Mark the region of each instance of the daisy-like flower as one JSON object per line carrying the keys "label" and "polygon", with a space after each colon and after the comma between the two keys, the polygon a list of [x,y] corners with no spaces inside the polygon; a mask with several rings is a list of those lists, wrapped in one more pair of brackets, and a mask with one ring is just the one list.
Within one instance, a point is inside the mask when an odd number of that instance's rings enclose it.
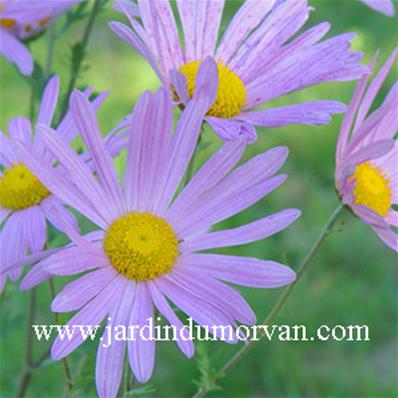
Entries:
{"label": "daisy-like flower", "polygon": [[177,0],[177,7],[182,25],[185,47],[182,46],[174,15],[168,1],[138,1],[139,17],[125,7],[125,2],[118,2],[117,9],[124,9],[132,28],[118,22],[111,22],[110,27],[115,33],[138,51],[148,62],[164,85],[170,89],[172,95],[185,104],[193,94],[195,78],[200,64],[208,56],[212,56],[217,64],[219,83],[216,99],[207,113],[206,120],[224,140],[233,139],[244,133],[252,142],[256,138],[255,126],[277,127],[292,124],[324,124],[330,122],[330,115],[346,111],[345,105],[335,101],[318,101],[301,103],[272,109],[254,110],[258,106],[284,95],[319,83],[333,81],[347,81],[359,78],[368,68],[359,64],[363,54],[350,51],[350,42],[355,35],[349,32],[320,42],[331,26],[326,21],[296,36],[307,20],[311,10],[306,0],[284,1],[246,1],[235,15],[218,43],[219,30],[224,1],[204,0],[191,1]]}
{"label": "daisy-like flower", "polygon": [[[369,225],[388,246],[398,252],[398,243],[397,234],[391,227],[398,227],[398,212],[392,208],[398,203],[398,145],[394,138],[398,130],[398,81],[392,88],[380,107],[368,115],[373,102],[396,58],[397,50],[394,50],[390,57],[374,79],[368,86],[369,76],[364,76],[358,84],[341,129],[336,152],[336,169],[335,178],[337,190],[343,201],[362,220]],[[371,64],[373,68],[377,58],[377,54]]]}
{"label": "daisy-like flower", "polygon": [[395,9],[394,4],[392,0],[359,0],[374,10],[379,12],[385,15],[390,17],[395,15]]}
{"label": "daisy-like flower", "polygon": [[[247,208],[268,194],[285,180],[285,175],[274,176],[287,157],[287,147],[278,147],[254,158],[232,171],[244,151],[245,138],[228,142],[205,163],[181,192],[175,195],[195,149],[203,117],[214,100],[217,85],[209,85],[206,76],[213,64],[204,62],[199,70],[196,94],[185,108],[172,135],[173,113],[168,91],[162,87],[156,95],[146,92],[140,97],[131,118],[124,185],[120,185],[110,156],[100,139],[100,134],[94,110],[81,93],[76,90],[71,99],[71,112],[98,171],[97,180],[76,155],[47,127],[41,126],[43,141],[70,175],[66,185],[61,179],[58,170],[45,163],[25,144],[18,144],[19,149],[31,169],[48,188],[101,228],[86,239],[70,228],[69,237],[75,244],[45,259],[41,265],[51,274],[64,275],[90,271],[64,288],[52,303],[52,310],[59,312],[79,310],[68,324],[99,324],[108,314],[111,319],[108,324],[143,327],[153,315],[155,307],[180,333],[186,329],[171,307],[169,300],[200,325],[236,326],[236,322],[251,324],[255,323],[255,315],[238,292],[222,282],[228,282],[240,285],[267,288],[281,286],[292,282],[296,276],[291,269],[279,263],[252,258],[195,252],[246,243],[267,237],[285,228],[299,216],[299,210],[289,209],[233,229],[210,232],[211,226]],[[102,343],[98,348],[96,367],[96,385],[100,397],[115,397],[120,383],[126,347],[131,368],[139,382],[146,382],[152,374],[155,355],[155,342],[138,337],[130,341],[115,341],[106,349]],[[52,358],[64,358],[84,341],[77,333],[70,341],[57,339],[52,348]],[[184,354],[191,358],[195,350],[192,341],[185,335],[176,341]],[[219,329],[215,335],[222,340]]]}
{"label": "daisy-like flower", "polygon": [[[55,159],[45,149],[38,135],[33,133],[31,122],[25,117],[19,116],[11,119],[8,129],[9,137],[0,131],[0,165],[2,169],[0,173],[0,221],[2,228],[0,233],[1,265],[3,270],[19,262],[28,252],[36,253],[42,250],[47,238],[47,229],[46,220],[59,230],[63,228],[50,210],[52,207],[77,229],[77,222],[73,214],[63,206],[61,201],[48,190],[40,181],[26,166],[23,159],[14,151],[13,142],[19,140],[32,147],[38,152],[43,159],[54,163]],[[43,95],[36,123],[51,125],[59,93],[59,78],[55,76],[48,81]],[[70,143],[78,133],[69,111],[59,124],[56,133],[66,144]],[[123,145],[122,136],[116,137],[113,132],[106,139],[107,145],[111,148],[113,155],[117,154]],[[12,270],[8,275],[13,280],[17,280],[23,270],[19,267]],[[98,96],[93,102],[93,106],[97,109],[106,97],[107,92]],[[3,288],[6,280],[5,275],[0,275],[0,292]],[[83,154],[82,159],[89,161],[87,154]],[[84,95],[88,96],[92,90],[88,89]],[[43,272],[40,277],[45,279],[46,275]]]}
{"label": "daisy-like flower", "polygon": [[23,44],[24,40],[36,35],[48,27],[48,26],[54,19],[73,5],[82,1],[82,0],[15,0],[0,0],[0,54],[16,65],[22,74],[30,76],[33,71],[33,60],[30,52],[27,47]]}

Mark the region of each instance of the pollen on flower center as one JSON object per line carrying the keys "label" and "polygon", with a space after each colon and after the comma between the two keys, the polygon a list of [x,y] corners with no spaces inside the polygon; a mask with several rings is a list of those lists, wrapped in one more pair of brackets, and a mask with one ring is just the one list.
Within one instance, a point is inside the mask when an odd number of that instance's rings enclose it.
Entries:
{"label": "pollen on flower center", "polygon": [[386,216],[391,207],[392,199],[392,193],[389,185],[390,181],[384,174],[382,170],[377,166],[373,165],[369,162],[365,162],[358,165],[351,179],[355,179],[354,194],[355,198],[354,203],[363,205],[368,207],[383,217]]}
{"label": "pollen on flower center", "polygon": [[150,213],[145,213],[131,212],[115,220],[107,230],[103,244],[103,248],[109,259],[113,267],[121,274],[130,279],[139,281],[150,280],[171,270],[178,255],[178,241],[173,230],[167,221]]}
{"label": "pollen on flower center", "polygon": [[[227,67],[218,62],[217,65],[219,82],[216,99],[206,115],[222,118],[230,118],[240,113],[245,103],[247,94],[245,86],[240,77]],[[189,96],[192,97],[195,89],[195,81],[200,65],[200,61],[195,61],[184,64],[180,69],[180,71],[186,77]]]}
{"label": "pollen on flower center", "polygon": [[51,194],[46,188],[28,168],[23,164],[18,164],[9,169],[5,167],[3,176],[0,180],[0,201],[1,207],[14,210],[21,210],[40,203]]}

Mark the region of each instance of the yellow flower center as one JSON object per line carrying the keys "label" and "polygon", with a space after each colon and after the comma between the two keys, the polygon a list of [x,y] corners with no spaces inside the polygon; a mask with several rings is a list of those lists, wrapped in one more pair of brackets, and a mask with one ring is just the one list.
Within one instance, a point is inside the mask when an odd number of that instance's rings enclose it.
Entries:
{"label": "yellow flower center", "polygon": [[[218,76],[218,88],[215,102],[212,105],[207,114],[209,116],[213,116],[221,118],[230,118],[240,113],[245,103],[246,97],[247,96],[246,89],[240,77],[227,67],[217,62]],[[200,61],[195,61],[185,64],[180,68],[180,72],[186,77],[189,97],[192,97],[195,89],[195,81],[200,65]]]}
{"label": "yellow flower center", "polygon": [[167,221],[149,213],[144,213],[132,212],[121,217],[112,223],[107,232],[103,244],[103,248],[109,259],[113,267],[121,274],[130,279],[139,281],[150,280],[171,270],[178,255],[178,242],[175,233]]}
{"label": "yellow flower center", "polygon": [[4,174],[0,181],[0,203],[1,207],[14,210],[21,210],[40,203],[51,194],[46,188],[28,168],[23,164],[18,164],[9,169],[4,169]]}
{"label": "yellow flower center", "polygon": [[358,164],[354,173],[350,178],[356,180],[354,190],[354,194],[355,198],[354,203],[363,205],[368,207],[378,214],[383,217],[386,216],[391,207],[392,197],[391,189],[389,185],[390,181],[384,174],[382,170],[377,166],[373,165],[368,162]]}

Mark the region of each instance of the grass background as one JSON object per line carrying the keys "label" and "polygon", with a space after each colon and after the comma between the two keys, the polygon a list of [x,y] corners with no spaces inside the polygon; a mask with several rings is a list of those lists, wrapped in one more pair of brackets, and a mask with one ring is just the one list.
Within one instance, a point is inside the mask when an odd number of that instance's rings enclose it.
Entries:
{"label": "grass background", "polygon": [[[298,285],[285,308],[274,322],[278,324],[304,324],[311,331],[324,324],[333,325],[365,324],[369,326],[370,342],[261,342],[221,383],[221,389],[208,395],[217,397],[397,397],[397,279],[396,256],[381,243],[370,229],[347,211],[337,227],[337,232],[329,238],[308,273]],[[290,177],[283,186],[251,208],[222,223],[221,227],[234,227],[287,207],[297,207],[303,211],[302,217],[288,229],[269,239],[230,249],[225,252],[284,261],[296,268],[338,202],[334,189],[334,149],[342,117],[337,115],[329,125],[316,127],[297,126],[275,129],[258,129],[258,141],[247,149],[245,159],[276,145],[287,145],[291,151],[284,170]],[[109,2],[96,20],[85,63],[85,69],[78,79],[78,87],[94,86],[97,91],[111,90],[111,94],[98,114],[104,134],[131,110],[144,89],[154,90],[160,85],[149,67],[135,52],[113,34],[107,26],[108,20],[124,19],[112,10]],[[396,44],[397,21],[374,12],[358,1],[311,1],[315,8],[307,27],[325,20],[332,22],[331,36],[351,30],[359,33],[353,48],[363,50],[367,62],[377,49],[381,49],[380,61],[384,61]],[[200,379],[199,365],[219,368],[239,347],[218,343],[197,344],[198,354],[189,361],[181,354],[175,344],[162,342],[157,345],[156,367],[148,388],[137,388],[133,394],[145,393],[153,397],[187,397],[196,390],[194,381]],[[19,292],[16,285],[9,283],[1,300],[0,397],[14,396],[24,364],[24,345],[28,292]],[[0,128],[6,132],[8,120],[15,115],[29,115],[30,86],[11,65],[0,59],[1,91]],[[95,396],[94,374],[96,343],[87,343],[70,355],[77,396]],[[35,372],[27,397],[59,397],[65,393],[65,382],[61,363],[48,362]],[[352,95],[355,82],[323,84],[277,100],[273,103],[280,105],[316,99],[336,99],[347,103]],[[80,39],[86,20],[73,25],[56,43],[52,72],[60,75],[62,90],[66,89],[70,69],[69,46]],[[282,290],[240,289],[260,319],[264,319]],[[38,287],[38,306],[37,323],[53,323],[53,316],[50,312],[48,285]],[[221,144],[213,132],[207,130],[204,137],[207,147],[200,155],[197,164],[201,163]],[[38,64],[44,64],[47,43],[46,34],[30,44]],[[223,22],[224,28],[239,6],[241,1],[227,1]],[[378,104],[397,77],[396,68],[387,81],[378,99]],[[48,346],[44,343],[36,343],[35,354],[39,355]],[[116,160],[118,171],[123,172],[124,156]],[[68,280],[61,278],[56,280],[56,287],[59,291]],[[67,314],[61,318],[65,321],[72,315]]]}

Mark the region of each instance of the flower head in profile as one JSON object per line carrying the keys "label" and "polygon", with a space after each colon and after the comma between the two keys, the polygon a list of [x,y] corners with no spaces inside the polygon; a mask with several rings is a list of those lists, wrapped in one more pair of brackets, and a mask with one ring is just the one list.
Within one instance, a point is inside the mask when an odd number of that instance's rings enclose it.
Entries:
{"label": "flower head in profile", "polygon": [[[253,258],[197,252],[243,244],[267,237],[285,228],[299,216],[299,210],[288,209],[233,229],[210,232],[213,225],[253,205],[282,183],[287,176],[275,174],[288,156],[286,147],[274,148],[236,168],[246,145],[243,138],[228,142],[204,164],[180,193],[176,193],[195,149],[203,117],[214,100],[216,87],[210,87],[205,77],[212,64],[204,62],[196,80],[198,90],[182,112],[172,136],[173,112],[168,90],[162,88],[155,94],[145,92],[140,98],[131,117],[124,184],[120,185],[110,156],[100,139],[99,129],[93,108],[79,91],[74,92],[71,99],[71,109],[76,124],[95,164],[98,179],[85,166],[74,152],[47,127],[41,126],[42,137],[50,151],[70,175],[66,185],[58,170],[45,163],[25,144],[17,145],[29,166],[48,188],[97,225],[99,229],[86,238],[71,229],[67,232],[73,244],[46,258],[40,266],[54,275],[69,275],[89,271],[65,287],[53,301],[52,310],[59,312],[78,311],[68,324],[98,324],[109,314],[113,325],[129,325],[144,326],[157,309],[169,323],[182,332],[186,330],[171,306],[170,301],[200,325],[237,327],[237,323],[254,324],[255,315],[241,295],[224,282],[260,288],[278,287],[292,282],[296,276],[291,269],[280,263]],[[100,397],[115,397],[121,380],[126,344],[131,368],[139,382],[146,382],[152,374],[155,355],[155,341],[138,338],[128,341],[114,341],[107,349],[101,343],[98,348],[96,367],[96,385]],[[57,339],[52,348],[52,357],[57,359],[63,358],[84,342],[77,334],[70,341]],[[192,357],[194,350],[193,344],[186,335],[176,342],[185,355]],[[215,334],[217,338],[224,339],[219,329]]]}
{"label": "flower head in profile", "polygon": [[258,106],[289,93],[320,83],[334,81],[347,81],[359,78],[368,69],[359,64],[363,54],[350,51],[350,42],[355,35],[351,33],[344,34],[321,41],[331,27],[326,21],[298,34],[308,18],[311,10],[306,0],[288,1],[246,1],[233,18],[218,41],[224,1],[201,0],[193,1],[177,0],[177,6],[182,26],[185,46],[181,44],[179,32],[169,1],[138,1],[139,18],[134,7],[127,9],[125,1],[116,3],[118,9],[124,9],[132,28],[118,22],[111,22],[110,27],[115,33],[132,46],[147,60],[163,84],[168,87],[175,98],[185,104],[193,94],[195,87],[195,77],[200,65],[206,57],[212,57],[216,63],[219,85],[216,99],[206,114],[206,120],[224,140],[233,139],[244,133],[252,142],[256,138],[255,126],[277,127],[292,124],[324,124],[330,122],[330,115],[346,111],[345,106],[339,102],[327,100],[301,103],[272,109],[254,110]]}
{"label": "flower head in profile", "polygon": [[[398,213],[392,206],[398,204],[398,145],[395,138],[398,128],[398,82],[394,85],[380,107],[368,114],[374,100],[395,60],[397,51],[395,49],[389,58],[372,82],[368,86],[369,76],[364,76],[358,84],[341,129],[336,152],[336,169],[335,178],[337,191],[345,204],[349,206],[358,217],[370,226],[387,245],[394,250],[398,252],[398,238],[396,233],[391,227],[398,228]],[[377,55],[372,63],[372,67],[376,61]]]}
{"label": "flower head in profile", "polygon": [[23,43],[23,41],[38,34],[49,26],[58,15],[64,12],[73,5],[83,0],[4,0],[0,0],[0,54],[16,65],[22,74],[30,76],[33,71],[33,60],[29,50]]}
{"label": "flower head in profile", "polygon": [[391,17],[395,15],[395,9],[394,5],[393,0],[359,0],[374,10],[383,14]]}
{"label": "flower head in profile", "polygon": [[[2,169],[0,176],[0,221],[2,228],[0,233],[1,261],[2,270],[15,265],[22,260],[28,253],[35,254],[42,250],[47,239],[47,229],[46,220],[58,229],[62,230],[62,226],[54,216],[51,208],[56,209],[58,215],[64,218],[77,229],[77,222],[74,216],[52,192],[46,188],[36,176],[26,167],[23,157],[18,156],[13,145],[16,140],[23,142],[34,149],[44,161],[54,163],[55,159],[45,148],[38,134],[34,134],[30,120],[22,116],[11,118],[8,128],[9,137],[0,131],[0,165]],[[51,125],[59,93],[59,78],[55,75],[47,84],[43,95],[36,123]],[[67,113],[58,125],[55,133],[67,145],[75,138],[77,131],[70,113]],[[113,155],[117,154],[123,144],[123,137],[115,137],[113,132],[107,138],[107,145],[111,148]],[[21,267],[16,267],[12,271],[0,274],[0,291],[3,289],[7,274],[13,281],[17,279],[22,271]],[[107,94],[101,94],[93,102],[93,107],[98,108]],[[45,279],[48,274],[35,272],[35,281]],[[86,153],[81,155],[82,159],[89,162],[89,158]],[[88,89],[84,95],[88,96],[92,90]]]}

